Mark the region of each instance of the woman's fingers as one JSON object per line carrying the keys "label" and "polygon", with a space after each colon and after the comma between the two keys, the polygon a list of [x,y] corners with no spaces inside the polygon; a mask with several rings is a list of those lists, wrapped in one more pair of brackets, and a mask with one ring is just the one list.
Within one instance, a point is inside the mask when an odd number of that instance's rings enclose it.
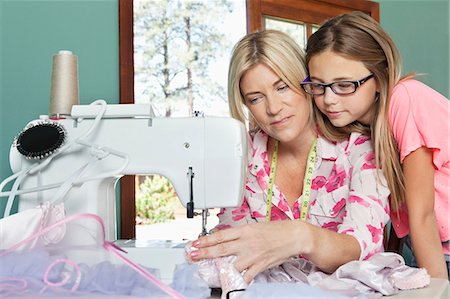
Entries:
{"label": "woman's fingers", "polygon": [[[214,241],[219,239],[216,239],[212,241],[208,239],[206,244],[210,244],[211,245],[204,245],[205,243],[197,247],[193,242],[193,246],[198,248],[197,250],[193,250],[189,255],[193,260],[197,260],[222,257],[233,255],[238,255],[239,250],[239,246],[238,242],[234,240],[230,241],[221,242],[217,243],[218,242]],[[203,246],[208,246],[204,248]]]}
{"label": "woman's fingers", "polygon": [[[190,258],[195,261],[230,256],[237,256],[234,265],[237,271],[241,272],[245,281],[249,283],[253,280],[255,276],[266,269],[281,264],[289,255],[284,252],[285,247],[290,247],[290,242],[282,241],[287,235],[290,240],[292,238],[287,225],[281,222],[268,225],[264,223],[253,224],[220,230],[209,236],[202,236],[191,244],[197,249],[190,252]],[[279,238],[273,241],[274,231]]]}
{"label": "woman's fingers", "polygon": [[247,284],[251,284],[249,283],[262,271],[258,271],[254,270],[255,268],[256,267],[252,267],[248,269],[247,269],[243,272],[241,272],[244,280]]}
{"label": "woman's fingers", "polygon": [[202,236],[200,237],[192,243],[193,246],[197,248],[202,248],[212,246],[237,239],[239,236],[238,230],[234,228],[228,228],[230,229],[219,230],[210,235]]}
{"label": "woman's fingers", "polygon": [[260,273],[266,270],[267,268],[263,262],[255,262],[250,267],[243,271],[239,271],[242,273],[242,276],[246,283],[248,284]]}
{"label": "woman's fingers", "polygon": [[253,266],[257,261],[251,251],[247,250],[242,253],[243,254],[238,255],[236,261],[235,259],[234,265],[235,269],[239,272],[242,272],[247,270]]}

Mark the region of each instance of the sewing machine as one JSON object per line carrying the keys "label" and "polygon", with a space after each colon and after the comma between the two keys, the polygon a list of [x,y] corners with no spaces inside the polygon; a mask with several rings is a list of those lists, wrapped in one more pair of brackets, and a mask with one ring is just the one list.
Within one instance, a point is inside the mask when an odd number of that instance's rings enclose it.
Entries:
{"label": "sewing machine", "polygon": [[[247,146],[245,125],[235,119],[222,117],[206,117],[197,112],[194,117],[180,118],[161,118],[155,116],[150,104],[116,105],[106,105],[103,100],[89,105],[74,105],[70,116],[51,119],[45,115],[33,120],[18,134],[10,151],[10,163],[16,182],[11,191],[17,193],[19,200],[19,211],[34,207],[43,201],[64,202],[67,214],[82,213],[96,213],[105,221],[107,239],[115,240],[117,235],[115,202],[116,194],[115,185],[122,175],[160,174],[168,178],[172,183],[183,205],[187,210],[187,217],[194,217],[194,210],[201,210],[203,227],[198,231],[204,233],[208,208],[231,207],[241,205],[246,170]],[[163,250],[174,247],[160,242],[140,247],[156,247]],[[125,247],[139,247],[127,241],[119,241],[118,245]],[[177,259],[169,254],[167,260],[174,261],[180,258],[180,253],[176,253]],[[145,252],[141,252],[140,255],[145,259]]]}

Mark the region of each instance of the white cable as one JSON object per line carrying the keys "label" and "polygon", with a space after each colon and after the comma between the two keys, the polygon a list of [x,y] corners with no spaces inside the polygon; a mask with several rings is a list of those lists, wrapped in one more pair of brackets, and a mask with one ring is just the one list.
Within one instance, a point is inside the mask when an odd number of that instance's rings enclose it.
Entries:
{"label": "white cable", "polygon": [[[18,190],[19,187],[23,179],[29,174],[33,174],[39,171],[44,168],[56,157],[67,150],[75,143],[80,143],[81,139],[89,136],[98,125],[101,119],[106,111],[107,105],[106,101],[100,99],[91,103],[91,105],[100,105],[102,106],[99,112],[95,118],[93,123],[87,131],[83,133],[77,138],[71,142],[63,146],[55,153],[44,160],[33,164],[27,169],[21,171],[8,177],[0,183],[0,197],[8,196],[7,204],[4,213],[4,217],[8,216],[11,211],[15,196],[18,195],[35,191],[40,191],[57,188],[64,183],[53,184],[41,187],[37,187],[26,190]],[[12,189],[8,192],[3,192],[3,188],[11,181],[15,179]]]}
{"label": "white cable", "polygon": [[[50,156],[45,160],[37,165],[36,164],[36,169],[32,169],[30,170],[30,174],[32,174],[41,169],[49,164],[51,160],[64,152],[70,148],[76,143],[80,140],[90,135],[93,131],[98,125],[99,123],[106,111],[107,103],[103,100],[97,100],[90,104],[91,105],[102,105],[102,106],[99,112],[96,117],[95,116],[94,123],[88,129],[77,138],[66,144],[60,148],[57,152]],[[45,165],[40,165],[43,164]]]}
{"label": "white cable", "polygon": [[[120,173],[125,169],[129,162],[128,155],[125,154],[106,147],[102,147],[79,140],[77,143],[84,146],[91,148],[91,154],[94,158],[92,159],[84,165],[61,185],[51,201],[51,203],[55,203],[60,201],[70,190],[74,185],[79,185],[85,182],[93,180],[98,180],[104,178],[112,177]],[[86,172],[96,164],[94,163],[105,158],[111,154],[118,156],[124,159],[124,161],[120,167],[115,170],[105,173],[99,176],[93,177],[89,177],[81,179]]]}
{"label": "white cable", "polygon": [[49,202],[54,203],[58,203],[69,191],[73,186],[78,179],[83,176],[84,173],[89,169],[91,165],[96,163],[97,159],[96,158],[92,159],[86,163],[76,171],[63,183],[60,186],[53,196],[53,199]]}
{"label": "white cable", "polygon": [[14,201],[15,197],[16,192],[17,193],[20,183],[25,176],[29,173],[26,172],[21,172],[20,174],[15,181],[11,189],[10,195],[9,195],[6,206],[5,208],[3,217],[6,217],[10,215]]}
{"label": "white cable", "polygon": [[89,177],[78,181],[77,183],[82,183],[86,181],[94,180],[109,177],[114,176],[121,173],[127,167],[129,163],[129,156],[123,152],[117,151],[111,148],[107,147],[103,147],[96,145],[83,141],[79,141],[78,143],[85,146],[90,147],[95,150],[97,154],[101,154],[101,152],[107,153],[108,155],[111,154],[124,159],[124,161],[121,166],[114,170],[104,173],[99,176],[93,177]]}
{"label": "white cable", "polygon": [[0,184],[0,197],[7,196],[9,195],[2,195],[3,193],[2,191],[7,184],[11,181],[14,180],[20,175],[26,171],[27,170],[22,170],[10,176],[3,180]]}
{"label": "white cable", "polygon": [[[73,182],[73,185],[77,185],[85,183],[89,181],[102,179],[104,178],[111,177],[115,176],[123,171],[129,163],[129,159],[128,155],[124,154],[116,155],[120,152],[113,152],[110,153],[117,156],[119,156],[125,160],[120,167],[116,170],[101,174],[101,175],[84,178]],[[19,190],[14,194],[19,195],[37,192],[46,190],[53,189],[60,187],[64,182],[60,182],[41,186],[26,189]],[[1,192],[0,197],[8,196],[12,193],[10,190],[6,192]]]}

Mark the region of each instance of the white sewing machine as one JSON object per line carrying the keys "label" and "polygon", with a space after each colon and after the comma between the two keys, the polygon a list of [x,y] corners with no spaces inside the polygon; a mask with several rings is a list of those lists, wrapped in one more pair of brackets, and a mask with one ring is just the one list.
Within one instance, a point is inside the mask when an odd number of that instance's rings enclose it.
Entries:
{"label": "white sewing machine", "polygon": [[[10,164],[16,180],[11,191],[19,195],[19,211],[34,207],[43,201],[64,202],[67,214],[82,213],[95,213],[102,217],[105,223],[107,240],[115,240],[117,235],[116,227],[115,186],[121,176],[126,175],[160,174],[167,177],[172,183],[182,203],[187,209],[188,217],[192,217],[195,209],[202,209],[203,222],[205,226],[208,208],[227,207],[237,206],[241,203],[245,179],[247,151],[246,129],[242,123],[231,118],[197,116],[185,118],[156,118],[150,105],[144,104],[122,105],[107,105],[103,100],[89,105],[74,105],[70,116],[59,119],[50,119],[46,116],[41,116],[36,120],[31,121],[17,137],[10,151]],[[136,247],[134,243],[119,241],[119,246],[128,247]],[[171,248],[165,243],[152,243],[163,249]],[[145,252],[139,252],[141,262],[146,260]],[[168,254],[166,259],[173,262],[177,258]],[[181,256],[177,252],[178,261]]]}

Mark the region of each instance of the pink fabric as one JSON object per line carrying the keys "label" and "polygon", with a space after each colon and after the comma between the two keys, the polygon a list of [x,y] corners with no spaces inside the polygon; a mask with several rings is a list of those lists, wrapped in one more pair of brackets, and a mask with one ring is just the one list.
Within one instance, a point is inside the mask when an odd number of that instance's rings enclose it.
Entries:
{"label": "pink fabric", "polygon": [[245,289],[248,285],[243,278],[243,273],[238,272],[234,265],[237,256],[228,256],[212,259],[206,259],[195,262],[190,259],[190,252],[196,249],[191,242],[188,242],[185,247],[185,255],[186,261],[190,264],[196,264],[198,267],[198,271],[200,278],[204,280],[210,288],[221,288],[222,292],[221,299],[227,299],[225,298],[235,299],[239,298],[241,294],[239,292],[235,293],[230,293],[227,298],[227,294],[231,291],[236,290]]}
{"label": "pink fabric", "polygon": [[[449,187],[450,177],[450,149],[449,145],[450,133],[449,121],[450,117],[450,102],[443,96],[424,84],[416,80],[406,80],[399,83],[394,89],[390,104],[389,117],[394,136],[398,144],[401,161],[412,152],[421,147],[426,147],[433,150],[433,162],[435,169],[435,210],[441,241],[446,241],[450,239],[449,214],[449,205],[450,191]],[[407,236],[409,229],[406,208],[402,206],[400,220],[394,212],[391,216],[394,227],[399,237]],[[450,255],[450,246],[444,246],[444,252]]]}
{"label": "pink fabric", "polygon": [[[313,175],[310,205],[306,222],[338,232],[354,236],[358,241],[361,247],[361,254],[360,259],[365,259],[378,252],[383,251],[383,229],[389,218],[388,197],[390,193],[387,188],[377,183],[377,170],[374,166],[374,160],[373,149],[369,137],[354,133],[346,141],[334,144],[319,136],[317,144],[317,159]],[[242,207],[221,209],[218,215],[220,229],[232,226],[237,226],[247,223],[264,222],[266,211],[266,196],[270,170],[270,164],[267,158],[267,143],[268,137],[262,130],[251,135],[251,143],[249,147],[249,169]],[[271,215],[271,220],[299,219],[300,214],[299,210],[302,200],[301,196],[291,210],[281,190],[274,184]],[[381,180],[385,180],[379,171]]]}
{"label": "pink fabric", "polygon": [[[401,290],[407,290],[423,288],[430,284],[430,277],[424,268],[417,268],[406,266],[403,257],[393,252],[387,252],[376,254],[364,261],[352,261],[341,266],[332,274],[323,272],[310,262],[302,258],[294,257],[279,265],[259,273],[249,285],[260,283],[270,284],[273,290],[281,286],[273,283],[303,283],[336,294],[336,298],[340,295],[352,298],[379,298],[383,295],[388,296],[396,294]],[[226,299],[224,294],[232,290],[248,288],[247,284],[243,280],[242,275],[233,267],[234,256],[198,261],[200,276],[212,287],[222,286],[222,299]],[[282,298],[299,297],[303,298],[303,296],[294,293]],[[189,252],[192,248],[188,245],[185,251]],[[310,298],[312,296],[304,296]]]}

